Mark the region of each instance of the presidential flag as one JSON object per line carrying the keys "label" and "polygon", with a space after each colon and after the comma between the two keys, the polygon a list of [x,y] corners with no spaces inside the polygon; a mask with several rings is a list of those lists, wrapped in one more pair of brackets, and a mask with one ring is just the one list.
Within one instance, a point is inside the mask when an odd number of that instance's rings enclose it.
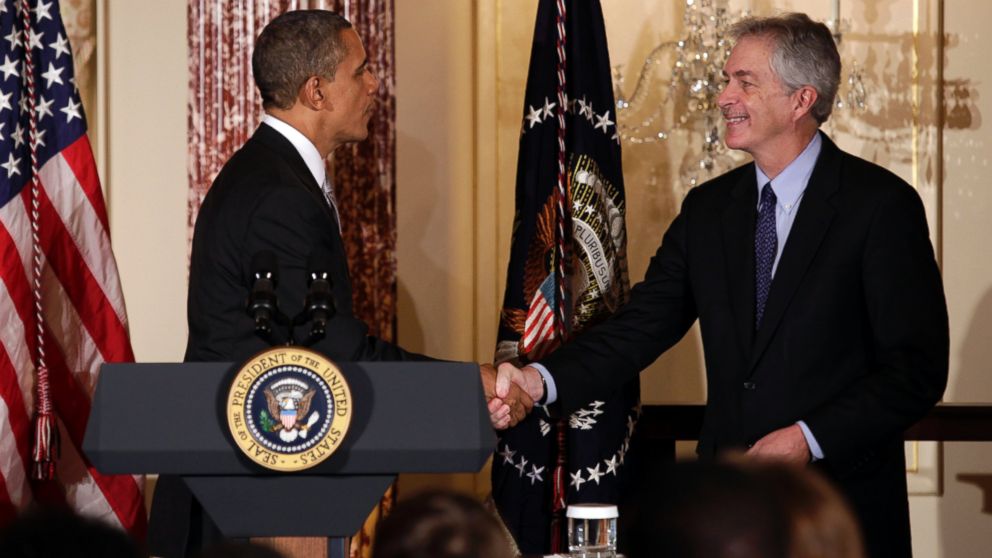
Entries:
{"label": "presidential flag", "polygon": [[[626,258],[625,203],[621,156],[604,23],[598,0],[542,0],[539,4],[525,97],[518,158],[515,223],[495,360],[538,361],[569,338],[606,318],[628,299],[629,287]],[[639,411],[639,382],[635,379],[617,394],[606,396],[567,417],[555,417],[540,406],[517,426],[500,434],[492,469],[493,497],[502,517],[524,555],[561,551],[562,513],[566,504],[586,502],[619,502],[631,440]]]}
{"label": "presidential flag", "polygon": [[4,0],[0,5],[0,213],[0,381],[0,524],[33,504],[65,505],[88,516],[100,518],[141,538],[146,530],[141,477],[101,475],[80,453],[94,387],[101,363],[133,361],[123,297],[110,244],[108,218],[86,130],[85,117],[73,76],[73,61],[57,1]]}

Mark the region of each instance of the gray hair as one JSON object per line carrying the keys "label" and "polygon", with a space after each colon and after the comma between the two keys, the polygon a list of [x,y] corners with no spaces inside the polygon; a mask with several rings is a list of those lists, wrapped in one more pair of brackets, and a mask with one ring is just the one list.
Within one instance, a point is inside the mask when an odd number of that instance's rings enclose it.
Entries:
{"label": "gray hair", "polygon": [[252,70],[255,83],[261,95],[264,108],[274,107],[286,110],[293,105],[301,87],[308,78],[315,75],[333,79],[337,66],[346,55],[346,48],[340,33],[352,27],[350,22],[334,12],[323,10],[299,10],[284,13],[268,23],[256,40],[252,58]]}
{"label": "gray hair", "polygon": [[773,41],[775,46],[770,65],[790,94],[803,86],[811,86],[817,91],[817,99],[811,109],[812,116],[821,124],[828,119],[832,111],[840,80],[841,63],[836,44],[830,31],[823,23],[812,21],[807,15],[800,13],[790,13],[775,17],[748,17],[731,26],[730,34],[736,40],[746,37],[764,37]]}

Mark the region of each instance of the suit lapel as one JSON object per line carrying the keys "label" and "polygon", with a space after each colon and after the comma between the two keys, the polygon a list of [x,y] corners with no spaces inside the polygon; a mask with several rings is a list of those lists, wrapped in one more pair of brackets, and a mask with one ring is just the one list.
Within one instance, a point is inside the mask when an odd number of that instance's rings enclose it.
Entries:
{"label": "suit lapel", "polygon": [[751,346],[754,329],[754,235],[757,192],[753,162],[749,167],[749,171],[742,172],[740,180],[731,189],[730,201],[723,213],[723,242],[725,259],[727,268],[729,295],[740,340],[745,350]]}
{"label": "suit lapel", "polygon": [[252,140],[256,140],[280,155],[299,185],[312,195],[315,204],[321,208],[329,220],[328,231],[331,237],[335,254],[341,254],[341,258],[333,258],[337,267],[335,279],[335,298],[338,312],[351,315],[352,308],[350,277],[345,250],[336,215],[329,205],[323,191],[297,150],[289,141],[272,127],[262,123],[252,136]]}
{"label": "suit lapel", "polygon": [[286,162],[292,174],[297,178],[297,182],[315,198],[315,202],[321,207],[332,222],[335,229],[339,226],[333,211],[328,204],[321,188],[317,183],[303,159],[292,144],[283,136],[273,128],[265,124],[261,124],[256,131],[252,139],[257,140],[279,154]]}
{"label": "suit lapel", "polygon": [[823,134],[821,151],[800,204],[796,218],[790,231],[771,286],[761,327],[757,332],[748,370],[749,375],[767,347],[818,250],[835,216],[835,209],[829,200],[839,187],[840,163],[840,150]]}

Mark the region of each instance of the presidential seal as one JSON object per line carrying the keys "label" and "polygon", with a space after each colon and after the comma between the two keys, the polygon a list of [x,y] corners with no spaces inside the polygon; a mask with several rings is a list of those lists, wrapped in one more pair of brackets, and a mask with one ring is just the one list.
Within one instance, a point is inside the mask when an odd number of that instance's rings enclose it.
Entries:
{"label": "presidential seal", "polygon": [[235,443],[251,460],[271,470],[289,472],[307,469],[329,458],[341,444],[348,430],[352,415],[352,398],[349,386],[337,366],[323,355],[301,347],[277,347],[262,352],[245,363],[237,373],[230,387],[225,410],[229,428]]}

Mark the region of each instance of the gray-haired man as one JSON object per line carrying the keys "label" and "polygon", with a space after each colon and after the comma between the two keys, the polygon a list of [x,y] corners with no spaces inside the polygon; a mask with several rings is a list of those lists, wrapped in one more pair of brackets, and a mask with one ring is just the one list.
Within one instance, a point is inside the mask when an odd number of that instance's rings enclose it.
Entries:
{"label": "gray-haired man", "polygon": [[921,201],[913,188],[887,170],[839,150],[818,128],[830,115],[840,76],[840,59],[829,29],[800,13],[744,20],[733,27],[737,42],[724,68],[726,85],[718,100],[725,119],[727,146],[750,153],[755,160],[690,191],[630,302],[608,321],[589,331],[535,365],[518,369],[506,363],[500,367],[496,394],[516,382],[537,401],[557,402],[567,413],[631,379],[677,341],[698,318],[702,334],[708,384],[706,413],[697,451],[703,459],[737,448],[754,457],[805,463],[812,461],[843,490],[859,516],[871,556],[909,556],[911,551],[902,433],[938,401],[946,385],[949,343],[946,304]]}

